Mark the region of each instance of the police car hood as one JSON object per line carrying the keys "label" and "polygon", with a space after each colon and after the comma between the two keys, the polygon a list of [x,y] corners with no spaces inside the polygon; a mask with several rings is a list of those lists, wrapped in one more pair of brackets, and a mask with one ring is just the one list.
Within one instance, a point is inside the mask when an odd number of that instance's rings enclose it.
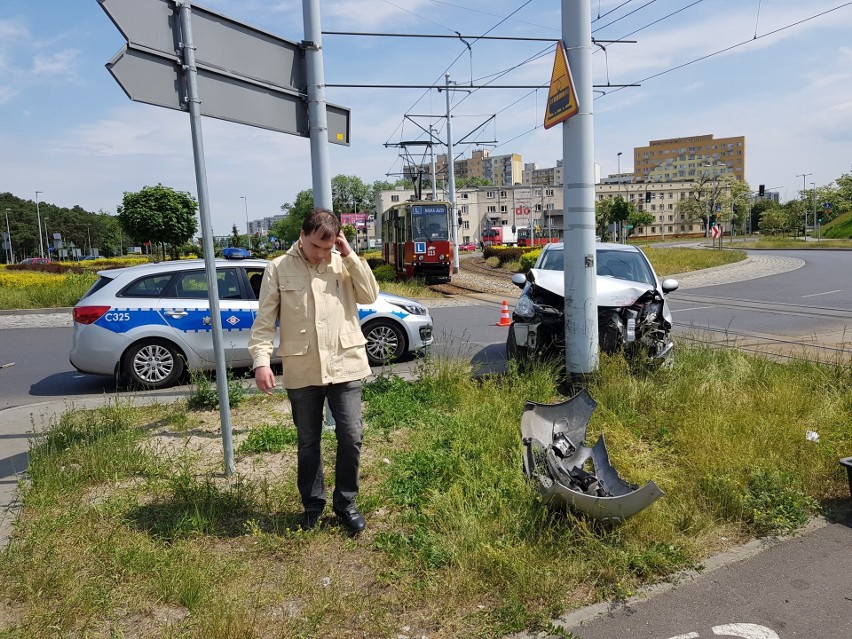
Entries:
{"label": "police car hood", "polygon": [[[646,283],[619,279],[608,276],[598,275],[597,280],[597,305],[604,307],[621,307],[633,305],[639,297],[655,287]],[[564,275],[563,271],[536,269],[531,269],[528,278],[537,286],[557,295],[564,297]]]}

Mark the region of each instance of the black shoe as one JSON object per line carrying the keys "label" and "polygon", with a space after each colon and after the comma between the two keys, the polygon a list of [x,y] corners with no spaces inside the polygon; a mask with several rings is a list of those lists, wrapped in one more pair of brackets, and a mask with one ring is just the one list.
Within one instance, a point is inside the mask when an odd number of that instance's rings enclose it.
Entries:
{"label": "black shoe", "polygon": [[334,511],[343,526],[351,532],[357,533],[362,531],[366,525],[364,517],[358,511],[357,507],[354,506],[345,511]]}
{"label": "black shoe", "polygon": [[318,525],[320,518],[322,514],[322,511],[304,511],[302,518],[301,525],[302,530],[310,530],[314,529]]}

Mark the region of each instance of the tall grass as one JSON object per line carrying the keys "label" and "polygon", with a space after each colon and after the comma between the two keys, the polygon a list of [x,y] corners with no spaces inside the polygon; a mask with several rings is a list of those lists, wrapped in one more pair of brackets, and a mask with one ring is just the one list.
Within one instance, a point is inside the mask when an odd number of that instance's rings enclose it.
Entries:
{"label": "tall grass", "polygon": [[[523,629],[544,630],[552,617],[582,604],[629,595],[638,587],[695,564],[730,541],[794,530],[816,509],[849,497],[846,478],[836,460],[852,449],[850,367],[842,365],[782,364],[737,352],[686,346],[673,369],[631,374],[622,357],[605,357],[587,385],[598,406],[587,432],[589,443],[605,432],[613,464],[625,478],[638,484],[653,479],[667,494],[650,508],[620,525],[605,525],[575,513],[546,508],[522,474],[519,423],[525,401],[551,402],[565,397],[556,370],[543,364],[504,375],[471,379],[467,361],[441,358],[425,361],[420,381],[408,382],[388,373],[367,385],[361,503],[369,529],[357,538],[348,538],[329,516],[310,533],[295,529],[301,508],[294,486],[292,432],[278,433],[262,425],[249,445],[239,446],[239,474],[228,480],[208,471],[188,433],[168,428],[179,408],[152,413],[122,408],[90,416],[65,417],[33,452],[33,480],[24,494],[24,515],[0,566],[0,601],[9,612],[0,636],[117,636],[144,627],[152,637],[385,637],[389,636],[496,637]],[[144,444],[147,429],[162,437],[187,439],[171,456],[154,455]],[[263,475],[251,470],[277,459],[285,470]],[[334,447],[325,442],[325,462],[333,463]],[[284,423],[252,413],[254,423]],[[806,440],[806,431],[819,432],[819,442]]]}

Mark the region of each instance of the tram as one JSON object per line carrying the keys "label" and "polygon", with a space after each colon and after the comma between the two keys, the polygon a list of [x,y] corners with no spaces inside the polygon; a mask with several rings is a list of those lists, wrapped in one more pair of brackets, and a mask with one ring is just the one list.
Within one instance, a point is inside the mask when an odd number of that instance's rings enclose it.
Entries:
{"label": "tram", "polygon": [[450,238],[450,219],[451,207],[449,202],[412,200],[391,206],[381,214],[381,223],[383,246],[383,257],[386,263],[393,266],[398,278],[423,278],[427,283],[450,282],[453,257],[453,248]]}
{"label": "tram", "polygon": [[555,237],[548,237],[540,235],[540,233],[528,227],[522,227],[517,229],[517,246],[542,246],[549,243],[560,242],[559,238]]}

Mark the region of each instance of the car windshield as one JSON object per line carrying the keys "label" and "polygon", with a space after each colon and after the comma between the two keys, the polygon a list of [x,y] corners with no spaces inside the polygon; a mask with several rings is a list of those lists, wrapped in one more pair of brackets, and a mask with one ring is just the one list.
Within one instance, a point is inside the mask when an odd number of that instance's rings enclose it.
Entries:
{"label": "car windshield", "polygon": [[[597,276],[609,276],[617,279],[633,281],[656,285],[654,276],[646,261],[640,253],[632,251],[611,250],[599,248],[596,252],[597,256]],[[536,268],[547,270],[563,271],[563,249],[550,249],[543,253]]]}

